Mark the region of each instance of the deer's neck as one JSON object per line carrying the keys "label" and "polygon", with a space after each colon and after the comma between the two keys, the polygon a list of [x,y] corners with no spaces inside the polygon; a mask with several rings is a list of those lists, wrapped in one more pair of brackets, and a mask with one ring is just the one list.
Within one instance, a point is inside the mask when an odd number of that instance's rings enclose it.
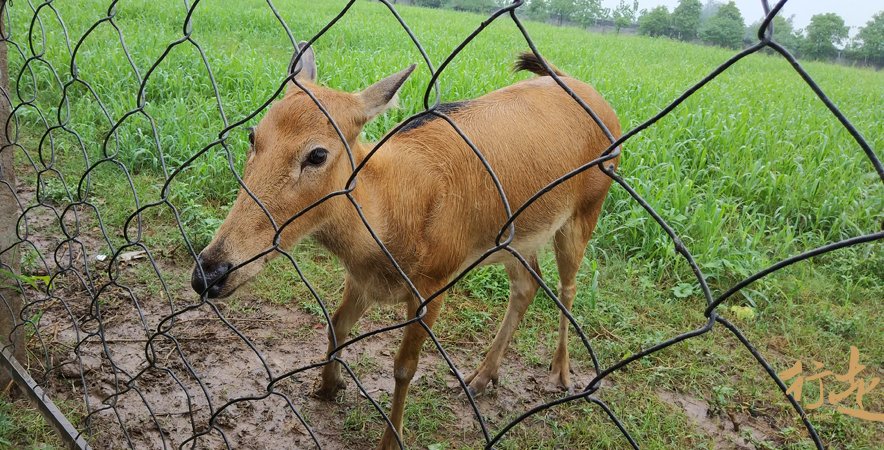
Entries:
{"label": "deer's neck", "polygon": [[[383,254],[366,226],[366,222],[378,238],[385,242],[388,234],[388,224],[382,211],[385,203],[383,184],[387,170],[387,159],[379,152],[371,157],[371,161],[360,169],[355,180],[355,188],[349,196],[341,195],[329,200],[328,216],[324,224],[314,235],[318,242],[338,257],[345,266],[349,269],[366,264]],[[352,147],[357,168],[375,144],[360,143]]]}

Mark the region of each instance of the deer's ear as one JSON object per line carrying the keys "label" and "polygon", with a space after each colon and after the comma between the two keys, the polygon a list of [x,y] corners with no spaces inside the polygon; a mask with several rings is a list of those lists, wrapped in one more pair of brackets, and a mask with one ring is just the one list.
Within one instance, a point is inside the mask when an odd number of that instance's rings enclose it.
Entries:
{"label": "deer's ear", "polygon": [[[305,81],[315,82],[317,71],[316,67],[315,54],[312,47],[308,47],[308,42],[301,41],[298,45],[298,51],[293,56],[289,66],[289,76],[293,73],[297,72],[296,79]],[[297,60],[299,52],[301,56],[299,60]]]}
{"label": "deer's ear", "polygon": [[411,66],[399,72],[389,76],[377,82],[358,94],[363,103],[366,120],[370,120],[395,105],[398,91],[417,66],[413,63]]}

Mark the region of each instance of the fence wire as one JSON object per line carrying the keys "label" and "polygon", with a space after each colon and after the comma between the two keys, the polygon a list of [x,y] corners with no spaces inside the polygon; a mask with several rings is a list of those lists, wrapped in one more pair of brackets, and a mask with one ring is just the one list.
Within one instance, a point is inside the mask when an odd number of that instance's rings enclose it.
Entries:
{"label": "fence wire", "polygon": [[[274,224],[276,243],[244,264],[275,252],[287,258],[331,325],[326,303],[304,274],[296,258],[278,244],[280,233],[310,209],[337,196],[350,202],[373,238],[422,305],[415,317],[347,339],[337,335],[337,348],[326,357],[292,370],[280,370],[235,322],[206,296],[184,304],[176,303],[163,274],[163,256],[143,242],[150,228],[144,214],[153,208],[167,208],[174,217],[183,242],[194,263],[198,259],[170,193],[170,184],[198,158],[220,147],[238,184],[272,217],[236,173],[229,141],[232,132],[265,111],[290,81],[307,91],[347,146],[343,134],[320,102],[290,73],[257,109],[236,121],[228,120],[210,62],[194,35],[193,19],[200,1],[184,2],[187,13],[178,39],[168,45],[146,70],[139,70],[127,46],[123,31],[116,21],[117,1],[77,41],[71,41],[64,21],[51,0],[3,2],[2,10],[7,26],[3,41],[24,62],[19,72],[10,74],[11,90],[1,92],[11,111],[2,152],[12,152],[36,173],[36,184],[23,191],[5,181],[3,188],[10,191],[21,208],[16,243],[0,252],[34,251],[46,277],[42,285],[27,286],[28,280],[18,279],[19,290],[29,292],[23,310],[15,318],[18,328],[26,328],[31,340],[30,348],[42,367],[31,369],[49,392],[75,392],[82,401],[81,433],[91,441],[99,433],[111,433],[112,445],[134,447],[144,440],[166,448],[174,445],[171,433],[184,434],[177,447],[233,446],[222,424],[251,402],[276,399],[291,420],[299,422],[311,444],[322,448],[324,434],[314,428],[284,384],[300,375],[336,360],[386,424],[392,423],[380,401],[364,385],[349,362],[341,357],[342,351],[360,341],[416,323],[422,326],[467,398],[488,449],[498,444],[512,429],[533,415],[563,403],[584,401],[599,408],[632,448],[640,447],[613,408],[598,397],[604,379],[629,364],[679,342],[709,333],[717,323],[733,334],[761,365],[795,410],[818,449],[824,444],[803,410],[771,366],[735,325],[715,312],[722,303],[748,285],[784,267],[827,252],[884,238],[884,231],[838,241],[785,259],[739,282],[715,299],[700,267],[672,227],[607,162],[619,155],[621,145],[655,123],[742,58],[767,48],[780,54],[810,87],[865,152],[883,182],[884,169],[869,144],[786,49],[772,40],[771,22],[787,1],[770,6],[762,0],[766,16],[758,33],[758,42],[734,55],[644,123],[616,138],[588,105],[568,87],[544,61],[550,77],[579,104],[611,141],[601,156],[556,179],[513,211],[501,184],[478,148],[440,109],[439,77],[464,48],[495,21],[510,19],[532,52],[543,59],[516,12],[526,2],[517,1],[494,12],[458,45],[436,69],[423,46],[390,1],[380,0],[411,40],[432,75],[423,98],[425,110],[408,118],[383,138],[358,165],[349,153],[353,173],[348,183],[281,224]],[[705,324],[658,343],[604,368],[582,328],[524,256],[512,246],[515,219],[530,205],[563,182],[596,166],[624,190],[657,222],[692,269],[706,299]],[[576,392],[532,408],[496,430],[490,428],[460,371],[424,319],[428,305],[494,252],[508,252],[522,264],[569,321],[589,355],[596,375]],[[440,290],[424,297],[375,233],[352,193],[366,164],[387,141],[410,122],[426,116],[435,116],[450,124],[485,166],[508,216],[495,244]],[[223,126],[214,140],[170,172],[163,157],[159,130],[146,105],[145,87],[157,68],[178,45],[196,49],[210,81]],[[211,369],[199,370],[192,361],[202,343],[219,336],[191,337],[181,331],[195,322],[187,313],[205,308],[233,334],[227,338],[258,360],[259,370],[242,376],[259,380],[264,392],[232,396],[221,404],[209,391],[225,380],[213,380]],[[135,107],[115,119],[92,85],[101,81],[81,78],[76,53],[84,42],[102,24],[113,27],[128,64],[120,71],[131,71],[139,85]],[[129,169],[121,158],[120,127],[134,117],[146,118],[164,176],[160,200],[142,203]],[[105,205],[91,201],[92,173],[107,165],[116,167],[126,180],[137,207],[123,226],[125,244],[116,246],[101,216]],[[99,159],[90,161],[86,142],[72,126],[69,91],[81,86],[101,109],[109,129]],[[167,303],[162,311],[143,309],[133,285],[121,278],[121,267],[134,257],[146,258],[154,277],[151,283],[156,294]],[[56,163],[57,145],[62,134],[75,141],[86,168],[75,187],[65,185],[64,167]],[[107,336],[108,322],[119,317],[106,314],[108,300],[117,297],[131,305],[136,316],[130,337]],[[55,68],[48,59],[44,20],[55,20],[63,31],[70,67]],[[63,92],[54,117],[37,100],[46,85],[59,86]],[[48,179],[60,179],[68,204],[63,207],[47,199]],[[291,30],[271,0],[265,3],[289,38],[297,63],[301,55]],[[25,115],[46,127],[42,136],[20,136],[19,124]],[[349,13],[356,0],[348,2],[308,43],[312,44]],[[90,377],[97,368],[86,349],[97,346],[100,350],[100,368],[113,376],[98,383]],[[177,396],[181,399],[177,412],[157,411],[156,396]],[[60,329],[69,336],[68,358],[60,357],[53,347]],[[116,342],[143,344],[143,355],[115,350]],[[98,416],[108,417],[119,426],[113,432],[93,427]],[[35,231],[53,225],[58,227],[57,241],[49,243]],[[28,17],[28,29],[12,29],[11,13]],[[186,417],[187,429],[177,429],[167,420],[170,415]],[[104,266],[95,265],[97,247],[109,249]],[[53,309],[61,314],[53,323],[40,316],[38,312]],[[144,387],[161,376],[167,380],[166,390]],[[85,229],[86,216],[96,217],[94,229]],[[10,303],[5,299],[2,314],[12,314]],[[141,414],[134,414],[131,401],[143,408]],[[89,232],[98,232],[99,241],[87,239]],[[52,381],[62,377],[68,384]]]}

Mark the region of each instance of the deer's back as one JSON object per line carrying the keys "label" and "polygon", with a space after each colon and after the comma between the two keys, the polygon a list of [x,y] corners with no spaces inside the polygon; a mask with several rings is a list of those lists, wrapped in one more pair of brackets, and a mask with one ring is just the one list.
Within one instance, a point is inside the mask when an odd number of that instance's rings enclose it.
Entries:
{"label": "deer's back", "polygon": [[[494,245],[495,237],[506,220],[505,208],[493,179],[482,160],[446,120],[432,118],[407,127],[389,142],[390,148],[384,152],[387,163],[395,166],[395,180],[386,180],[385,219],[391,242],[402,236],[411,236],[410,242],[395,246],[394,253],[412,255],[423,272],[454,271]],[[476,99],[444,107],[440,110],[451,118],[481,153],[501,184],[511,211],[515,211],[540,189],[579,166],[596,158],[607,148],[609,141],[590,116],[549,77],[539,77],[510,86]],[[611,180],[595,166],[548,192],[523,212],[516,221],[515,247],[528,255],[546,243],[564,222],[579,214],[606,193]],[[592,87],[572,78],[562,79],[595,111],[615,136],[620,136],[620,124],[613,110]]]}

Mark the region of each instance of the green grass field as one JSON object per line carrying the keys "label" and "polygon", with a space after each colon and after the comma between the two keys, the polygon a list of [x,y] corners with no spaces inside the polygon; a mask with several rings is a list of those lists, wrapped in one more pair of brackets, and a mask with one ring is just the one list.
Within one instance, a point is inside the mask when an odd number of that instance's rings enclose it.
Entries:
{"label": "green grass field", "polygon": [[[658,123],[625,144],[621,174],[674,227],[707,275],[714,296],[756,271],[786,257],[836,240],[880,230],[884,219],[884,188],[861,149],[783,58],[757,54],[740,61]],[[279,86],[292,51],[285,34],[264,2],[255,0],[232,4],[215,0],[199,3],[193,19],[193,39],[204,51],[220,93],[224,117],[219,111],[211,81],[196,48],[187,42],[174,48],[148,78],[144,111],[156,122],[157,136],[144,116],[134,115],[119,126],[120,147],[102,145],[111,125],[82,83],[68,87],[70,127],[84,140],[82,149],[68,133],[54,132],[56,151],[37,150],[45,129],[33,107],[19,110],[19,140],[40,170],[46,163],[64,175],[43,174],[43,199],[61,203],[79,198],[78,184],[86,166],[110,155],[127,167],[141,205],[160,200],[164,178],[199,150],[213,142],[227,123],[237,122],[261,105]],[[738,324],[778,371],[812,359],[841,374],[846,370],[849,346],[859,347],[867,377],[881,376],[884,359],[880,306],[884,293],[884,252],[880,243],[841,250],[788,268],[753,285],[727,302],[720,311]],[[704,300],[692,274],[663,231],[623,189],[614,187],[584,263],[574,313],[590,335],[604,365],[703,323]],[[732,335],[718,327],[715,332],[655,354],[612,376],[615,386],[606,398],[644,448],[710,447],[713,441],[683,414],[654,395],[661,388],[700,398],[727,414],[761,414],[774,424],[776,447],[809,448],[802,426],[772,382]],[[580,30],[528,23],[528,29],[543,55],[562,70],[595,86],[616,109],[626,130],[645,121],[734,53],[725,50],[644,37],[590,34]],[[361,2],[315,44],[321,83],[352,92],[415,61],[421,65],[400,93],[400,107],[367,126],[364,138],[374,140],[404,118],[423,109],[423,98],[430,75],[418,52],[383,4]],[[172,179],[169,195],[196,250],[207,244],[238,190],[224,150],[215,146]],[[443,101],[471,98],[528,77],[509,71],[515,54],[528,48],[512,22],[503,17],[478,36],[441,75],[440,84]],[[507,449],[558,446],[564,448],[623,448],[621,435],[590,406],[575,403],[540,415],[514,430],[503,444]],[[78,76],[94,88],[114,122],[136,107],[138,84],[113,28],[103,23],[77,49]],[[876,150],[884,145],[884,73],[808,62],[806,69]],[[480,336],[488,343],[505,308],[507,285],[502,268],[479,268],[455,288],[451,302],[439,325],[441,337]],[[180,1],[120,3],[115,16],[140,77],[180,34],[186,11]],[[483,20],[482,16],[402,6],[401,12],[436,66]],[[124,244],[123,225],[137,204],[122,169],[110,161],[93,169],[88,200],[97,204],[115,245]],[[527,366],[543,369],[554,345],[558,309],[547,299],[538,296],[511,349]],[[884,425],[843,415],[826,405],[808,415],[832,448],[875,448],[884,445]],[[433,414],[437,397],[416,395],[406,425],[409,444],[443,443],[452,448],[477,446],[480,442],[453,440],[446,435],[447,414]],[[54,125],[62,89],[44,63],[31,62],[36,84],[27,74],[15,84],[24,60],[10,48],[10,73],[21,98],[32,97]],[[316,310],[286,263],[278,260],[255,281],[258,300]],[[345,2],[274,1],[297,39],[308,39],[336,15]],[[146,210],[144,244],[153,249],[174,249],[168,259],[185,270],[191,261],[168,207]],[[54,4],[66,24],[71,46],[106,12],[107,0]],[[46,56],[63,82],[70,79],[70,56],[54,13],[44,7],[40,14],[47,35]],[[331,296],[340,289],[341,273],[331,258],[306,265],[322,293]],[[246,129],[257,117],[232,132],[229,142],[235,169],[241,171],[246,145]],[[30,14],[24,2],[12,7],[12,37],[22,43]],[[884,412],[884,388],[878,387],[863,398],[867,410]],[[34,185],[35,173],[23,151],[18,153],[22,177]],[[556,282],[553,258],[545,254],[541,263],[550,286]],[[589,358],[575,339],[572,357],[585,363]],[[751,306],[754,317],[733,314],[731,306]],[[376,420],[369,413],[347,423]]]}

